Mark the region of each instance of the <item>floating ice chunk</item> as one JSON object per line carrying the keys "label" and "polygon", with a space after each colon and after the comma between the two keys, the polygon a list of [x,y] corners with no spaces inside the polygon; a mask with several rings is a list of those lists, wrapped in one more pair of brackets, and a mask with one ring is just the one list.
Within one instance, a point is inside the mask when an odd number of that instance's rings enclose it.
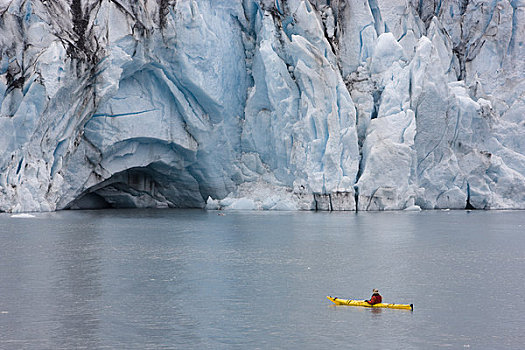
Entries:
{"label": "floating ice chunk", "polygon": [[9,217],[14,218],[33,218],[36,216],[31,214],[25,213],[21,213],[19,214],[14,214]]}
{"label": "floating ice chunk", "polygon": [[404,209],[406,211],[421,211],[421,207],[417,205],[413,205]]}

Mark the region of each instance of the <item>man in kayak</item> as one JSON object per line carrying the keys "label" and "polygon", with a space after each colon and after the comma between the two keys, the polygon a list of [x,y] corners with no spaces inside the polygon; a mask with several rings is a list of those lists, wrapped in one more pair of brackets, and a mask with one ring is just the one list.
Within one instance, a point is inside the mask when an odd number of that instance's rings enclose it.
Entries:
{"label": "man in kayak", "polygon": [[371,300],[365,300],[365,302],[370,303],[368,304],[372,305],[383,302],[382,301],[382,297],[377,289],[373,289],[373,293],[371,298],[369,299]]}

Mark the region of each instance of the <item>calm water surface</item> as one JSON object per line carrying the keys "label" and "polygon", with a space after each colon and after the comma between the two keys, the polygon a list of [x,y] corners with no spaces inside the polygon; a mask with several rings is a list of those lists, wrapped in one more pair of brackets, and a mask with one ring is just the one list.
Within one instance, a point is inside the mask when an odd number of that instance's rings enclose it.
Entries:
{"label": "calm water surface", "polygon": [[[33,218],[17,218],[0,213],[0,349],[441,349],[523,349],[525,323],[525,211],[455,211],[348,213],[278,212],[226,212],[225,216],[197,210],[108,210],[104,211],[66,211],[55,213],[35,214]],[[414,303],[414,311],[333,306],[324,296],[331,295],[346,298],[369,298],[372,288],[379,288],[385,302]]]}

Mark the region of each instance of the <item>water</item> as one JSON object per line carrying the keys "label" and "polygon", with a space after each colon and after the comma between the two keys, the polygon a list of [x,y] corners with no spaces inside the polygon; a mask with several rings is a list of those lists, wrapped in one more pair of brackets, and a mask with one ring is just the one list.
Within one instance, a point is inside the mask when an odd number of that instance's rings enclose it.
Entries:
{"label": "water", "polygon": [[[522,349],[525,324],[525,211],[497,212],[459,211],[350,213],[274,212],[227,212],[225,216],[199,210],[106,210],[78,212],[68,211],[16,218],[0,213],[0,349],[432,349]],[[343,298],[369,298],[372,288],[379,288],[385,302],[414,303],[414,311],[333,306],[324,296],[331,295]]]}

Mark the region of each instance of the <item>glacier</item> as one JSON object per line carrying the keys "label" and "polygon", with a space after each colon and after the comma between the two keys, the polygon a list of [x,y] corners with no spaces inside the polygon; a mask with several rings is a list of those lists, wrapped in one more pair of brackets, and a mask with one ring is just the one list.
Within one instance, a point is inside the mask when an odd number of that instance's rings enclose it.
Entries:
{"label": "glacier", "polygon": [[0,0],[0,212],[26,212],[115,207],[155,207],[264,210],[352,210],[487,209],[525,209],[525,0],[85,0]]}

